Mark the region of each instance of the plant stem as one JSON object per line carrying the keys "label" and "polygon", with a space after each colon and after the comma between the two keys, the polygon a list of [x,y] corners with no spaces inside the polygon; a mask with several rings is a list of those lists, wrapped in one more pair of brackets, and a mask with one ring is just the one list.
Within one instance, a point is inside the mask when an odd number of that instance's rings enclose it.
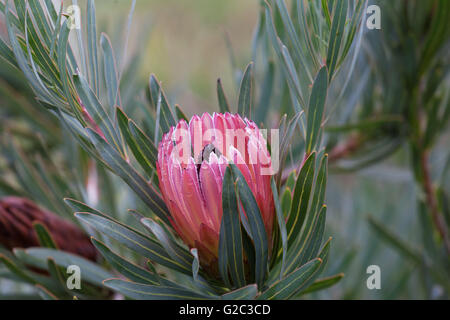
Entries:
{"label": "plant stem", "polygon": [[444,242],[445,247],[448,255],[450,255],[450,240],[448,236],[448,231],[445,225],[443,218],[439,209],[438,203],[434,189],[432,183],[429,164],[429,159],[427,151],[422,151],[420,159],[420,166],[422,173],[422,187],[425,193],[426,198],[426,202],[431,212],[433,222],[437,230],[441,236]]}

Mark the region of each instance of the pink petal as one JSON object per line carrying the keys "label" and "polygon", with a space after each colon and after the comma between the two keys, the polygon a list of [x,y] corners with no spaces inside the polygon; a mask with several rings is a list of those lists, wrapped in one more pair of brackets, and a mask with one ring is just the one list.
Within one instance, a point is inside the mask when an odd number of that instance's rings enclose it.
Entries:
{"label": "pink petal", "polygon": [[[218,184],[216,175],[215,171],[209,163],[203,162],[200,171],[200,184],[203,196],[205,201],[206,207],[207,212],[213,223],[211,224],[216,230],[220,230],[221,208],[221,200],[222,194],[221,189],[221,185]],[[219,167],[216,165],[217,169]]]}
{"label": "pink petal", "polygon": [[196,115],[191,119],[191,120],[189,124],[190,136],[190,137],[192,148],[194,154],[194,158],[197,162],[197,159],[203,150],[203,139],[202,122],[201,118]]}

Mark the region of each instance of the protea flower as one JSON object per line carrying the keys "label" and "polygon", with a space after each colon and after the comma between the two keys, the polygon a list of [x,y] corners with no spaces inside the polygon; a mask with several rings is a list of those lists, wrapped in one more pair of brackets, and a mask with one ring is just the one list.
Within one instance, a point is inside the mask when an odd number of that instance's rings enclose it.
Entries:
{"label": "protea flower", "polygon": [[8,249],[36,247],[40,245],[32,224],[38,222],[46,227],[57,245],[61,250],[76,254],[95,262],[97,255],[97,251],[86,234],[75,225],[63,219],[51,212],[38,207],[37,205],[28,199],[16,197],[7,197],[0,200],[0,244]]}
{"label": "protea flower", "polygon": [[157,170],[162,194],[171,214],[171,222],[174,228],[182,239],[189,247],[198,249],[201,264],[208,270],[214,270],[218,259],[218,247],[222,213],[222,182],[228,163],[233,162],[240,169],[253,193],[262,215],[269,241],[271,243],[274,212],[274,205],[270,182],[272,172],[271,159],[266,145],[266,141],[255,123],[238,115],[227,114],[217,114],[211,115],[206,113],[201,116],[194,116],[188,124],[185,120],[181,120],[176,127],[172,127],[169,132],[164,135],[158,149]]}

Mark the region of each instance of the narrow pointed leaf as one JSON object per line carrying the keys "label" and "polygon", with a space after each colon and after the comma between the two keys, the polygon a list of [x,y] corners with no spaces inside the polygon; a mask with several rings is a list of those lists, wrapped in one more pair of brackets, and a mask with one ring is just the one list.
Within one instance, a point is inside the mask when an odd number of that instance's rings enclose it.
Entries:
{"label": "narrow pointed leaf", "polygon": [[282,243],[282,258],[280,274],[280,280],[283,275],[285,269],[286,257],[288,249],[287,232],[286,228],[285,219],[281,206],[279,199],[278,192],[274,179],[271,179],[271,186],[274,199],[278,225],[281,237]]}
{"label": "narrow pointed leaf", "polygon": [[90,76],[91,83],[97,96],[99,96],[99,75],[98,54],[98,50],[96,22],[96,17],[95,4],[94,0],[88,0],[87,9],[87,32],[88,52],[88,56]]}
{"label": "narrow pointed leaf", "polygon": [[220,240],[219,248],[227,250],[225,255],[219,250],[219,256],[220,264],[226,264],[235,287],[241,287],[245,285],[245,277],[243,257],[243,250],[241,229],[240,222],[237,199],[236,195],[235,184],[231,168],[227,167],[224,177],[223,183],[222,200],[223,211],[220,234]]}
{"label": "narrow pointed leaf", "polygon": [[230,111],[230,109],[229,104],[224,91],[221,80],[222,79],[218,79],[217,82],[217,92],[219,104],[219,108],[221,113],[231,112]]}
{"label": "narrow pointed leaf", "polygon": [[240,199],[248,220],[251,233],[255,249],[255,278],[259,288],[263,285],[267,275],[268,253],[268,239],[262,217],[258,206],[253,194],[244,177],[236,165],[230,165],[233,170],[233,174],[237,180],[237,187]]}
{"label": "narrow pointed leaf", "polygon": [[179,120],[186,120],[184,121],[189,122],[189,120],[186,115],[180,107],[179,105],[175,105],[175,109],[176,115]]}
{"label": "narrow pointed leaf", "polygon": [[318,259],[315,259],[297,269],[288,275],[282,280],[275,283],[271,286],[258,297],[259,300],[283,300],[288,299],[296,294],[300,290],[302,289],[304,285],[316,272],[320,266],[322,260]]}
{"label": "narrow pointed leaf", "polygon": [[48,300],[52,301],[59,300],[56,295],[51,292],[43,286],[38,284],[38,285],[35,286],[37,290],[40,297],[44,300]]}
{"label": "narrow pointed leaf", "polygon": [[238,109],[238,114],[243,116],[250,117],[252,113],[252,97],[253,91],[252,93],[253,87],[252,89],[253,83],[253,63],[250,63],[247,67],[244,73],[241,83],[239,92]]}
{"label": "narrow pointed leaf", "polygon": [[73,79],[82,103],[87,110],[90,116],[92,116],[95,122],[100,128],[106,139],[116,150],[120,150],[122,153],[120,142],[115,128],[108,114],[99,101],[95,94],[89,86],[88,82],[86,80],[83,76],[79,74],[74,76]]}
{"label": "narrow pointed leaf", "polygon": [[112,221],[99,216],[87,213],[77,213],[76,217],[92,226],[93,228],[117,241],[128,248],[140,254],[154,262],[158,263],[167,267],[191,275],[191,268],[180,264],[172,259],[165,251],[157,241],[145,237]]}
{"label": "narrow pointed leaf", "polygon": [[314,283],[301,293],[301,295],[303,295],[317,291],[323,290],[331,287],[338,283],[344,276],[344,275],[345,274],[341,273],[336,275],[316,280]]}
{"label": "narrow pointed leaf", "polygon": [[130,120],[124,113],[121,108],[117,107],[116,110],[116,116],[120,131],[127,145],[128,145],[136,160],[149,178],[153,174],[154,170],[154,163],[151,163],[149,159],[144,156],[136,139],[131,133],[129,126]]}
{"label": "narrow pointed leaf", "polygon": [[314,82],[312,92],[310,98],[307,117],[307,154],[311,153],[317,146],[319,140],[320,132],[322,128],[322,124],[324,113],[326,99],[328,86],[327,73],[327,67],[322,67],[319,72]]}
{"label": "narrow pointed leaf", "polygon": [[108,103],[111,111],[116,105],[121,105],[120,101],[119,82],[118,74],[117,65],[110,39],[103,33],[100,38],[100,44],[103,52],[104,62],[104,76],[107,92]]}
{"label": "narrow pointed leaf", "polygon": [[161,129],[163,133],[169,132],[171,126],[176,126],[177,120],[165,95],[163,91],[157,78],[153,74],[150,77],[149,83],[151,102],[152,106],[156,111],[158,104],[159,99],[160,101],[160,119]]}
{"label": "narrow pointed leaf", "polygon": [[109,248],[101,242],[93,238],[92,237],[92,242],[97,249],[113,268],[115,269],[130,280],[138,283],[142,283],[155,285],[159,284],[158,277],[147,270],[136,265],[132,263],[115,253]]}
{"label": "narrow pointed leaf", "polygon": [[308,158],[303,165],[296,180],[295,187],[293,194],[292,205],[290,213],[286,224],[288,232],[288,243],[291,245],[300,232],[307,214],[311,192],[314,182],[316,154],[314,151]]}
{"label": "narrow pointed leaf", "polygon": [[348,6],[348,0],[336,1],[336,6],[333,17],[332,26],[328,47],[327,58],[327,63],[329,75],[330,82],[334,74],[337,63],[338,62],[342,39],[344,35],[344,29],[346,21]]}
{"label": "narrow pointed leaf", "polygon": [[182,248],[176,243],[172,239],[160,225],[153,220],[148,218],[144,218],[140,220],[147,229],[151,231],[158,241],[160,245],[164,248],[168,255],[175,261],[176,261],[185,268],[187,269],[191,268],[192,262],[192,257],[190,253],[186,249]]}
{"label": "narrow pointed leaf", "polygon": [[258,288],[257,285],[253,284],[242,288],[238,289],[226,294],[222,295],[221,299],[224,300],[251,300],[255,298],[258,292]]}
{"label": "narrow pointed leaf", "polygon": [[101,137],[97,133],[90,129],[87,129],[91,140],[102,157],[105,162],[114,170],[114,173],[121,177],[136,193],[153,212],[161,219],[165,222],[170,223],[167,217],[168,213],[167,208],[162,198],[153,187],[138,174],[122,156]]}
{"label": "narrow pointed leaf", "polygon": [[66,268],[71,265],[76,265],[80,267],[82,275],[82,279],[93,284],[98,285],[102,285],[103,280],[111,277],[112,275],[104,269],[94,263],[76,255],[64,252],[58,250],[41,248],[32,248],[24,250],[25,254],[31,257],[41,261],[42,265],[46,267],[48,258],[52,258],[58,266]]}
{"label": "narrow pointed leaf", "polygon": [[291,271],[298,265],[302,265],[308,261],[316,257],[319,250],[322,242],[325,223],[326,217],[326,209],[325,205],[315,218],[313,226],[304,230],[301,237],[297,238],[297,242],[294,247],[295,249],[289,252],[288,259],[290,262],[287,268],[287,272]]}
{"label": "narrow pointed leaf", "polygon": [[111,279],[104,281],[104,285],[130,298],[138,300],[204,300],[210,298],[210,297],[193,292],[188,290],[175,288],[164,286],[157,286],[133,283],[133,282],[116,279]]}
{"label": "narrow pointed leaf", "polygon": [[57,248],[56,244],[48,230],[42,223],[38,222],[33,222],[33,227],[35,231],[41,246],[44,247],[52,249],[57,249]]}

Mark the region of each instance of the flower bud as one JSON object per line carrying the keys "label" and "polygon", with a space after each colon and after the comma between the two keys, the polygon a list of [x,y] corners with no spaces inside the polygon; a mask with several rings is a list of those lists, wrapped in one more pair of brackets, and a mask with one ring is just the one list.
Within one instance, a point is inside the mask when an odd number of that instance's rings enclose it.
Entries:
{"label": "flower bud", "polygon": [[[271,160],[267,147],[266,141],[256,125],[251,121],[229,113],[211,115],[206,113],[201,116],[194,116],[189,123],[182,120],[167,133],[163,137],[158,147],[157,169],[161,192],[171,214],[171,223],[179,235],[190,248],[197,248],[202,266],[209,271],[217,269],[219,236],[222,216],[222,185],[225,171],[229,163],[233,163],[240,169],[258,204],[270,243],[271,243],[274,214],[274,205],[271,187]],[[234,214],[239,215],[239,211]]]}
{"label": "flower bud", "polygon": [[28,199],[15,197],[7,197],[0,200],[0,244],[10,250],[17,248],[39,247],[39,243],[37,235],[32,224],[38,222],[46,227],[59,249],[78,255],[90,260],[95,261],[97,257],[97,252],[90,239],[84,232],[75,225],[46,210],[40,208],[34,203]]}

